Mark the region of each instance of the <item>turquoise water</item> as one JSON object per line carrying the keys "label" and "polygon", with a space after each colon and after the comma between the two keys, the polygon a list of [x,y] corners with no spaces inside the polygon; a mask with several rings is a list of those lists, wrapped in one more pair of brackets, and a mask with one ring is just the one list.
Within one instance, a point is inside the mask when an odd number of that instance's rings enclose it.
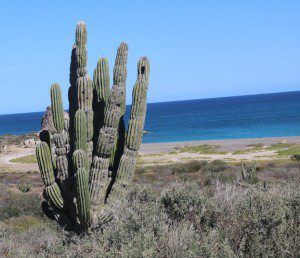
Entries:
{"label": "turquoise water", "polygon": [[[276,136],[293,136],[300,135],[300,92],[281,93],[233,97],[209,99],[156,103],[148,104],[146,123],[145,130],[150,132],[143,137],[143,142],[166,142],[196,140],[219,139],[275,137]],[[39,130],[42,111],[33,113],[6,115],[0,115],[0,134],[21,134]],[[125,118],[128,119],[130,107],[128,106]]]}

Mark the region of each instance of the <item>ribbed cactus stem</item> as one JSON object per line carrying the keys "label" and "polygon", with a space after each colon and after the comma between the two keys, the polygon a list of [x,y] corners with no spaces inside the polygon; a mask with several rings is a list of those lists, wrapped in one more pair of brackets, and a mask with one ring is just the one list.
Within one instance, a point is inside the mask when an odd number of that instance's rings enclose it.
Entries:
{"label": "ribbed cactus stem", "polygon": [[75,113],[77,109],[76,94],[77,71],[77,65],[76,48],[76,44],[74,44],[72,48],[71,56],[70,69],[69,79],[70,85],[68,92],[69,108],[69,115],[70,119],[69,126],[70,124],[69,133],[71,149],[72,151],[74,148],[73,144],[74,142],[74,119]]}
{"label": "ribbed cactus stem", "polygon": [[[126,187],[131,184],[135,168],[138,152],[141,142],[143,131],[146,113],[146,98],[149,81],[149,62],[146,60],[143,61],[148,64],[145,66],[145,70],[140,75],[138,72],[138,77],[133,90],[133,95],[132,97],[133,101],[131,109],[131,114],[130,119],[128,125],[128,130],[126,138],[125,145],[124,153],[121,158],[117,173],[116,181],[113,187],[113,191],[109,198],[109,202],[119,199],[123,192]],[[141,63],[141,59],[139,63]]]}
{"label": "ribbed cactus stem", "polygon": [[68,162],[66,157],[69,151],[70,147],[68,141],[68,135],[65,133],[57,133],[52,137],[56,147],[55,149],[55,153],[57,156],[56,161],[57,177],[63,185],[65,179],[68,177]]}
{"label": "ribbed cactus stem", "polygon": [[87,76],[83,76],[85,77],[79,77],[77,80],[77,97],[78,109],[81,109],[85,111],[91,110],[92,106],[93,94],[93,87],[91,79]]}
{"label": "ribbed cactus stem", "polygon": [[106,192],[110,181],[111,172],[108,170],[109,166],[109,162],[110,156],[116,143],[118,127],[120,116],[120,88],[114,85],[111,92],[105,116],[104,121],[104,125],[100,130],[98,143],[96,149],[96,156],[93,161],[90,177],[90,182],[91,202],[93,206],[97,206],[102,203],[103,204],[106,196]]}
{"label": "ribbed cactus stem", "polygon": [[147,57],[143,57],[139,59],[139,61],[137,65],[138,79],[149,80],[150,66],[150,65],[149,61]]}
{"label": "ribbed cactus stem", "polygon": [[53,115],[53,119],[54,125],[56,129],[58,132],[62,132],[64,128],[64,114],[62,101],[61,90],[59,84],[55,83],[53,84],[52,85],[50,90],[51,96],[51,106]]}
{"label": "ribbed cactus stem", "polygon": [[103,157],[109,157],[110,155],[116,139],[119,121],[121,115],[120,106],[120,88],[114,85],[111,91],[111,93],[109,101],[104,119],[104,124],[100,131],[99,136],[96,152],[97,155]]}
{"label": "ribbed cactus stem", "polygon": [[87,76],[83,76],[85,77],[79,77],[77,80],[77,97],[78,109],[85,111],[87,120],[87,141],[91,141],[93,137],[93,112],[92,108],[93,98],[93,83],[91,79]]}
{"label": "ribbed cactus stem", "polygon": [[146,109],[145,111],[146,96],[147,90],[146,86],[146,82],[141,80],[138,80],[135,85],[134,87],[133,94],[132,98],[134,103],[131,110],[131,115],[128,126],[128,130],[126,138],[126,147],[132,150],[138,150],[140,144],[143,131],[144,124],[144,120]]}
{"label": "ribbed cactus stem", "polygon": [[80,47],[85,47],[87,42],[87,31],[86,27],[85,22],[81,21],[77,23],[76,32],[76,38],[75,36],[76,45]]}
{"label": "ribbed cactus stem", "polygon": [[82,110],[78,110],[75,115],[74,121],[75,125],[74,124],[75,132],[75,149],[78,150],[84,150],[86,153],[87,149],[87,124],[86,115],[84,111]]}
{"label": "ribbed cactus stem", "polygon": [[102,102],[106,103],[107,102],[109,97],[110,91],[110,84],[109,67],[107,58],[100,58],[97,63],[97,65],[94,71],[93,81],[94,87],[95,91],[96,89],[97,96],[94,97],[96,97],[98,102],[104,101]]}
{"label": "ribbed cactus stem", "polygon": [[58,208],[63,208],[63,200],[60,189],[55,181],[54,172],[53,170],[51,154],[50,149],[47,143],[45,142],[39,142],[36,148],[36,154],[39,167],[41,173],[42,179],[45,185],[45,192],[48,199]]}
{"label": "ribbed cactus stem", "polygon": [[114,172],[112,176],[114,179],[116,172],[117,168],[119,164],[120,158],[123,154],[125,141],[125,129],[124,116],[126,109],[126,87],[127,69],[127,65],[128,47],[127,43],[122,42],[118,48],[115,62],[114,71],[114,85],[116,85],[120,88],[121,108],[121,115],[118,128],[118,138],[112,151],[112,154],[110,160],[110,166]]}
{"label": "ribbed cactus stem", "polygon": [[76,181],[77,198],[78,214],[81,225],[81,226],[85,228],[89,226],[90,220],[90,201],[89,190],[89,186],[88,181],[89,183],[89,178],[88,173],[85,168],[82,167],[77,170]]}
{"label": "ribbed cactus stem", "polygon": [[94,71],[93,81],[94,93],[93,99],[94,99],[93,105],[94,117],[94,140],[98,139],[99,131],[102,126],[103,126],[105,109],[109,97],[110,91],[110,81],[108,61],[106,58],[100,58]]}
{"label": "ribbed cactus stem", "polygon": [[76,55],[77,71],[77,75],[78,77],[82,77],[86,75],[87,73],[87,51],[86,47],[87,39],[87,33],[86,26],[84,22],[80,22],[77,24],[76,33]]}
{"label": "ribbed cactus stem", "polygon": [[52,185],[48,186],[45,188],[45,192],[47,196],[50,200],[57,208],[62,209],[64,206],[63,197],[62,199],[61,191],[59,187],[55,181]]}
{"label": "ribbed cactus stem", "polygon": [[36,147],[36,155],[38,164],[42,179],[45,185],[45,186],[49,186],[53,184],[55,181],[54,173],[52,164],[52,160],[50,148],[46,142],[39,142]]}
{"label": "ribbed cactus stem", "polygon": [[127,43],[123,42],[122,42],[118,48],[113,72],[113,85],[118,85],[119,88],[120,86],[121,100],[121,113],[123,116],[126,110],[126,90],[125,85],[126,87],[127,69],[127,65],[128,47]]}
{"label": "ribbed cactus stem", "polygon": [[73,166],[76,172],[79,168],[84,168],[88,169],[87,164],[87,158],[86,153],[82,150],[76,150],[73,154],[72,161],[73,159]]}
{"label": "ribbed cactus stem", "polygon": [[88,61],[86,44],[87,42],[87,33],[86,26],[84,22],[78,22],[76,30],[76,50],[77,72],[77,78],[76,85],[77,89],[76,93],[77,101],[77,108],[81,109],[85,112],[86,116],[87,130],[87,146],[85,150],[87,154],[88,160],[89,165],[92,161],[93,145],[93,131],[94,133],[93,126],[93,106],[92,108],[93,102],[93,83],[87,74],[87,63]]}

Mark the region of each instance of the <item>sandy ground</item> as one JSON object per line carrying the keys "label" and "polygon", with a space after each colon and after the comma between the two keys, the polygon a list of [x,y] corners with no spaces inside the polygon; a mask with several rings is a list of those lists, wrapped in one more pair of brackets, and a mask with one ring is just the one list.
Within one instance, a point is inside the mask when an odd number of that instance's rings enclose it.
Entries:
{"label": "sandy ground", "polygon": [[265,145],[269,145],[279,143],[300,144],[300,136],[295,136],[293,137],[284,137],[262,138],[238,139],[214,140],[189,141],[183,142],[178,142],[156,143],[152,143],[142,144],[140,151],[140,154],[162,154],[172,152],[177,147],[192,146],[203,145],[207,144],[208,145],[215,145],[220,146],[219,150],[223,151],[232,152],[239,150],[243,150],[248,145],[261,143]]}
{"label": "sandy ground", "polygon": [[[276,158],[276,152],[272,150],[263,150],[241,154],[233,154],[235,151],[247,149],[247,145],[257,144],[261,143],[266,146],[278,143],[300,144],[300,136],[288,137],[264,138],[247,139],[213,140],[194,141],[180,142],[156,143],[142,144],[140,151],[139,162],[142,165],[166,164],[174,162],[182,162],[196,159],[201,160],[212,160],[219,159],[227,161],[262,160],[271,160]],[[13,163],[9,161],[13,159],[33,154],[35,154],[35,148],[25,148],[14,146],[9,146],[5,152],[0,154],[0,169],[5,172],[14,171],[38,171],[38,166],[34,163]],[[199,145],[212,145],[219,146],[218,150],[227,152],[224,154],[210,154],[188,153],[185,152],[173,153],[178,147],[192,146],[196,146]]]}
{"label": "sandy ground", "polygon": [[0,168],[2,168],[2,170],[8,169],[8,171],[38,171],[38,165],[34,163],[14,163],[10,162],[10,160],[21,157],[34,154],[35,152],[35,148],[26,148],[14,146],[9,146],[6,152],[0,154]]}
{"label": "sandy ground", "polygon": [[191,153],[187,153],[165,154],[158,156],[157,155],[153,156],[144,156],[140,157],[140,162],[144,165],[150,166],[156,164],[165,164],[177,162],[185,162],[193,160],[206,160],[210,161],[214,160],[235,161],[253,161],[274,160],[277,156],[276,151],[257,151],[257,152],[241,154],[236,155],[231,153],[221,154],[207,154]]}
{"label": "sandy ground", "polygon": [[[246,150],[248,145],[261,144],[264,146],[268,146],[279,143],[294,144],[300,144],[300,136],[296,136],[294,137],[285,137],[263,138],[242,139],[210,140],[194,141],[178,142],[158,143],[142,144],[140,151],[140,164],[147,166],[158,164],[167,164],[177,162],[186,162],[192,160],[214,160],[218,159],[231,162],[248,161],[266,161],[273,160],[278,158],[276,151],[272,150],[267,150],[251,151],[248,153],[238,154],[234,154],[235,151]],[[176,152],[177,147],[198,146],[201,145],[210,145],[219,146],[216,150],[226,152],[226,154],[205,154],[186,152]]]}

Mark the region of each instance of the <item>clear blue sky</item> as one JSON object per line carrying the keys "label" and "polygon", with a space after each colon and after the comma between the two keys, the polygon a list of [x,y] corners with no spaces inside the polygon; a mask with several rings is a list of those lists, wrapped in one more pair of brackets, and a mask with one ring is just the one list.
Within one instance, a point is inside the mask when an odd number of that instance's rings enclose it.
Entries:
{"label": "clear blue sky", "polygon": [[139,57],[145,55],[149,57],[151,64],[151,78],[148,102],[155,102],[240,95],[300,90],[300,0],[191,0],[113,1],[82,1],[1,0],[0,5],[1,14],[0,51],[0,114],[41,111],[50,103],[49,90],[51,82],[58,82],[62,85],[65,108],[67,105],[67,99],[70,53],[74,38],[74,33],[77,21],[85,20],[88,30],[89,72],[92,76],[98,57],[108,57],[112,71],[117,45],[124,40],[129,44],[129,50],[127,92],[127,103],[131,102],[131,90],[136,77],[136,63]]}

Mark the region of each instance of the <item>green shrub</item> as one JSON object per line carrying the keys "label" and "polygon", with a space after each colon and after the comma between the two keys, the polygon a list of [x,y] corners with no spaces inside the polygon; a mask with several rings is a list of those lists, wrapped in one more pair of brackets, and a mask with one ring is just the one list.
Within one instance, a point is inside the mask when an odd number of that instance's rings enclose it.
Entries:
{"label": "green shrub", "polygon": [[[6,219],[4,223],[0,223],[0,255],[25,257],[32,256],[101,257],[299,257],[300,225],[300,190],[298,185],[290,183],[279,184],[265,192],[254,186],[244,187],[234,184],[218,182],[214,185],[200,189],[197,184],[180,182],[165,188],[161,193],[149,185],[141,186],[135,186],[130,190],[127,200],[120,204],[116,211],[114,219],[101,228],[81,237],[65,234],[54,228],[52,224],[43,220],[37,213]],[[25,204],[26,210],[31,208],[38,206]],[[32,195],[20,195],[32,199]]]}
{"label": "green shrub", "polygon": [[195,220],[200,220],[203,213],[204,207],[203,200],[203,196],[200,194],[198,185],[194,183],[188,183],[181,185],[175,184],[163,191],[161,196],[160,201],[164,210],[168,215],[170,219],[178,221],[185,219],[194,221]]}
{"label": "green shrub", "polygon": [[215,160],[210,163],[209,164],[208,170],[212,172],[221,172],[225,171],[229,168],[228,164],[224,161],[220,160]]}
{"label": "green shrub", "polygon": [[173,174],[180,173],[193,173],[198,172],[204,169],[208,164],[208,162],[206,161],[202,161],[195,160],[185,163],[179,163],[171,165],[171,169]]}
{"label": "green shrub", "polygon": [[30,183],[26,182],[21,184],[20,183],[19,187],[18,187],[21,192],[26,193],[30,191],[32,187]]}
{"label": "green shrub", "polygon": [[0,220],[1,220],[13,217],[17,217],[23,215],[42,215],[41,206],[40,207],[41,201],[40,196],[36,195],[26,195],[22,194],[20,195],[14,195],[1,206],[0,207]]}

